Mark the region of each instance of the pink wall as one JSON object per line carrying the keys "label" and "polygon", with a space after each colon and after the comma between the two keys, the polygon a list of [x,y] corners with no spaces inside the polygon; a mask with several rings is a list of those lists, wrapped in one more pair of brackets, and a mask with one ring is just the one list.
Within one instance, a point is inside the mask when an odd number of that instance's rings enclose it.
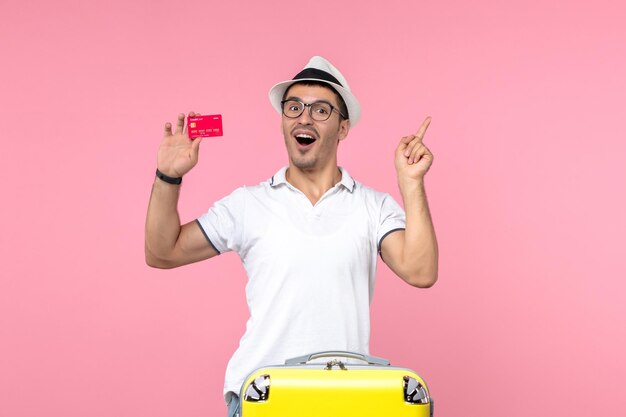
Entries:
{"label": "pink wall", "polygon": [[426,114],[434,118],[426,140],[436,157],[426,185],[441,245],[440,282],[431,290],[413,290],[381,266],[373,307],[372,352],[422,373],[437,399],[437,416],[626,416],[621,394],[626,374],[625,189],[626,14],[621,1],[409,1],[227,2],[109,1],[93,7],[81,1],[0,2],[2,150],[0,154],[3,193],[0,223],[0,417],[60,416],[221,416],[226,412],[220,396],[225,366],[241,335],[247,315],[243,291],[245,276],[236,254],[169,272],[147,268],[143,259],[143,224],[163,124],[183,110],[223,113],[225,137],[203,141],[200,164],[185,180],[180,210],[184,221],[193,219],[237,185],[260,183],[286,162],[277,116],[265,96],[271,84],[294,75],[314,53],[327,57],[346,74],[364,109],[363,121],[340,147],[340,160],[357,179],[399,197],[391,155],[399,137],[415,130]]}

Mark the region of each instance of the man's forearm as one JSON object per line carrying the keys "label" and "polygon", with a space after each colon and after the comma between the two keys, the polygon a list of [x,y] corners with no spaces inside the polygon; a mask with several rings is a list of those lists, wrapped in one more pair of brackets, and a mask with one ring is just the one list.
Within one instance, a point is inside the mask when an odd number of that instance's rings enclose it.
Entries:
{"label": "man's forearm", "polygon": [[145,250],[146,262],[152,266],[159,266],[158,261],[167,258],[168,254],[172,253],[181,229],[180,218],[177,209],[178,200],[180,191],[180,185],[175,185],[167,183],[159,179],[155,179],[152,189],[146,220],[145,233]]}
{"label": "man's forearm", "polygon": [[404,235],[403,256],[403,263],[413,282],[426,287],[433,285],[437,279],[438,271],[438,247],[435,232],[428,205],[425,188],[423,181],[399,184],[406,214],[406,229]]}

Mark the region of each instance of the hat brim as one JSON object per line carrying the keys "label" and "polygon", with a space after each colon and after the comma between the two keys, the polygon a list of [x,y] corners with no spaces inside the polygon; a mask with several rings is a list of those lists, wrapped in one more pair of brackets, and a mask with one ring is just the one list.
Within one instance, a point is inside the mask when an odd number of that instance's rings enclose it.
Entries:
{"label": "hat brim", "polygon": [[269,98],[272,105],[279,114],[282,114],[282,108],[281,104],[284,94],[291,85],[305,81],[313,81],[327,84],[336,90],[345,102],[348,112],[348,116],[350,123],[350,127],[354,127],[360,119],[361,113],[361,108],[359,103],[355,96],[349,91],[340,85],[332,82],[315,78],[302,78],[304,79],[289,80],[278,83],[271,88],[269,92]]}

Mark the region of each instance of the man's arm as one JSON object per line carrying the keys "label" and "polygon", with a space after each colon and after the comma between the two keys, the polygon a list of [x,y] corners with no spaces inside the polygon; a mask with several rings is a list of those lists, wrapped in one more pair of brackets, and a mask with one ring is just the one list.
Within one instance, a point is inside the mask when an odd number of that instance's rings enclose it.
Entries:
{"label": "man's arm", "polygon": [[406,214],[406,229],[389,234],[381,244],[381,255],[386,264],[400,277],[411,285],[418,287],[430,287],[436,282],[438,274],[438,247],[435,232],[427,202],[424,180],[424,176],[432,164],[433,156],[427,147],[422,143],[424,135],[431,120],[428,116],[416,134],[402,138],[395,154],[395,164],[400,192],[402,197]]}
{"label": "man's arm", "polygon": [[[215,256],[219,253],[208,243],[198,224],[194,221],[181,226],[177,206],[180,189],[180,185],[170,184],[160,179],[155,177],[147,213],[145,232],[145,255],[146,263],[150,266],[160,268],[171,268],[195,262]],[[164,137],[158,152],[157,167],[164,175],[176,178],[181,177],[191,170],[197,163],[201,138],[190,140],[184,127],[185,115],[180,113],[174,134],[170,122],[165,125]],[[188,116],[194,116],[195,112],[190,112]]]}

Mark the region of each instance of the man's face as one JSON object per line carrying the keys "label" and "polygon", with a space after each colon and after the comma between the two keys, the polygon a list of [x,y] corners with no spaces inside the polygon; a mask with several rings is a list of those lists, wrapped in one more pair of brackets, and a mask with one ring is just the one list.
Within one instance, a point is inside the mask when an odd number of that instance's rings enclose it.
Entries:
{"label": "man's face", "polygon": [[[313,120],[309,112],[310,107],[306,107],[301,115],[296,118],[289,118],[282,114],[282,129],[290,162],[290,164],[300,169],[309,171],[324,168],[331,164],[337,165],[337,148],[339,141],[346,137],[349,129],[349,121],[341,118],[337,112],[333,111],[329,118],[324,121]],[[338,103],[334,92],[328,88],[320,86],[310,86],[302,84],[297,84],[290,87],[284,99],[296,99],[303,103],[308,104],[318,101],[325,101],[329,103],[337,110]]]}

